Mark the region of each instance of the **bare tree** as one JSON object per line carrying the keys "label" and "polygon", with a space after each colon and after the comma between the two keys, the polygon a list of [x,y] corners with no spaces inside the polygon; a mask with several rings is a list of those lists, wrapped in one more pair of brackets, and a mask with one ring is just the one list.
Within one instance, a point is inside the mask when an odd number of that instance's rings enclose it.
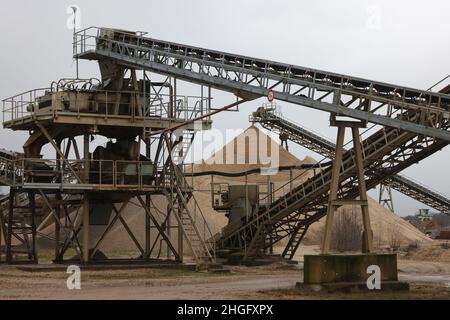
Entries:
{"label": "bare tree", "polygon": [[397,250],[399,249],[401,244],[401,240],[399,236],[397,231],[393,228],[391,227],[389,231],[389,247],[395,251],[399,251]]}
{"label": "bare tree", "polygon": [[361,220],[359,219],[360,213],[354,206],[350,208],[343,208],[336,213],[334,221],[333,230],[331,236],[331,249],[339,252],[350,251],[354,251],[361,250],[362,240],[362,229],[363,231]]}

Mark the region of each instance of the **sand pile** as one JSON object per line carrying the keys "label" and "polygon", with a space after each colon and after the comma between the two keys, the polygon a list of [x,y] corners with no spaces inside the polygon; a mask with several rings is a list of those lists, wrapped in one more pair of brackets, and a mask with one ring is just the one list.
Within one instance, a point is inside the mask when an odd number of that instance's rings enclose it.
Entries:
{"label": "sand pile", "polygon": [[430,243],[413,245],[401,252],[400,256],[407,259],[416,260],[422,260],[440,262],[450,262],[450,241],[441,241],[437,240]]}
{"label": "sand pile", "polygon": [[[314,159],[307,157],[299,159],[287,151],[256,127],[252,126],[230,142],[208,159],[194,164],[191,169],[195,172],[206,171],[241,172],[256,168],[270,166],[269,159],[274,165],[284,166],[316,163]],[[402,245],[406,245],[416,242],[427,242],[432,241],[410,224],[399,217],[395,214],[379,205],[375,200],[369,199],[369,208],[374,235],[375,245],[380,247],[388,245],[392,242],[393,238]],[[244,177],[224,177],[214,176],[214,182],[234,184],[255,183],[264,183],[271,182],[277,190],[276,197],[288,191],[291,185],[287,183],[291,177],[298,177],[293,184],[292,188],[314,175],[314,170],[296,170],[279,172],[273,175],[263,175],[255,174]],[[194,195],[213,233],[219,232],[227,223],[227,219],[224,214],[212,210],[210,186],[212,181],[210,176],[202,176],[188,179],[193,182],[195,191]],[[131,251],[137,252],[133,242],[119,222],[118,222],[104,241],[100,248],[104,252],[116,251],[120,252]],[[133,200],[124,211],[123,216],[130,229],[134,232],[138,241],[143,245],[144,241],[144,210],[137,206],[138,200]],[[320,243],[325,218],[310,227],[304,240],[305,244],[316,245]],[[167,202],[163,197],[156,197],[153,201],[154,209],[161,222],[164,218]],[[96,241],[104,227],[92,227],[92,244]],[[177,244],[177,229],[172,229],[171,236],[173,243]],[[157,251],[166,252],[166,246],[162,243],[157,243]],[[153,230],[152,242],[154,242],[156,230]]]}
{"label": "sand pile", "polygon": [[[263,155],[266,150],[273,151],[269,147],[270,144],[279,154],[279,166],[307,164],[315,163],[315,160],[309,157],[302,159],[297,158],[268,137],[262,138],[265,134],[256,127],[249,127],[242,135],[247,135],[249,131],[257,131],[257,136],[261,139],[256,146],[252,142],[247,139],[244,145],[239,148],[235,148],[238,142],[242,142],[244,139],[237,137],[221,149],[215,155],[199,164],[195,164],[194,171],[211,171],[209,170],[232,172],[241,172],[255,167],[266,166],[259,163],[253,164],[248,163],[248,155],[250,150],[258,148],[267,141],[267,145],[261,152]],[[381,206],[378,202],[373,199],[369,198],[369,209],[372,227],[374,234],[374,245],[379,247],[388,246],[394,242],[400,242],[401,245],[407,245],[414,242],[430,242],[431,240],[409,223],[387,209]],[[290,184],[286,185],[290,177],[299,177],[294,181],[294,186],[303,182],[314,174],[314,170],[292,170],[292,173],[288,171],[279,172],[275,175],[269,175],[265,176],[257,175],[250,175],[246,178],[248,183],[261,183],[269,180],[274,183],[275,190],[279,189],[276,193],[276,197],[290,190]],[[321,243],[325,219],[321,219],[310,227],[304,240],[305,244],[315,245]],[[245,158],[247,163],[234,165],[220,164],[213,163],[212,160],[225,158],[228,150],[233,150],[230,145],[234,145],[235,159]],[[209,195],[201,195],[197,192],[195,196],[201,202],[204,213],[208,216],[216,216],[220,214],[211,209],[211,200]],[[202,190],[209,189],[209,185],[211,181],[211,177],[199,177],[194,179],[194,186]],[[246,177],[227,178],[214,176],[214,182],[221,182],[233,184],[244,184]],[[344,210],[350,206],[345,206],[339,210]],[[355,208],[356,211],[360,212],[360,208]]]}

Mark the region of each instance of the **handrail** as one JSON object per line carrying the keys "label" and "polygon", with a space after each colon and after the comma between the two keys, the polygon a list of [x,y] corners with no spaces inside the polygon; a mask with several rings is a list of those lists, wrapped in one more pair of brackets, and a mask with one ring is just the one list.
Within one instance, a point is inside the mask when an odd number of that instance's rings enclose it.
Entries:
{"label": "handrail", "polygon": [[[255,98],[266,95],[269,90],[273,90],[277,99],[340,115],[375,123],[385,126],[401,128],[408,131],[449,141],[448,122],[450,115],[450,96],[442,93],[437,93],[390,84],[277,62],[189,46],[150,38],[127,31],[93,27],[96,33],[86,30],[75,35],[74,44],[82,42],[84,46],[76,49],[75,57],[80,58],[92,59],[91,54],[97,54],[99,59],[106,56],[119,60],[125,64],[137,65],[141,68],[185,78],[219,87],[227,91],[238,91]],[[423,116],[415,121],[399,118],[392,118],[392,111],[396,109],[421,111]],[[86,39],[95,39],[91,50],[87,50]],[[331,93],[332,102],[321,100]],[[230,74],[236,74],[236,78],[230,78]],[[338,101],[347,101],[349,97],[349,102],[342,104]],[[183,62],[178,66],[172,65],[177,62]],[[318,92],[326,93],[317,97]]]}
{"label": "handrail", "polygon": [[[200,206],[195,198],[195,197],[192,193],[191,197],[194,201],[193,200],[193,205],[196,207],[193,213],[197,215],[198,211],[199,212],[199,216],[201,220],[204,230],[207,231],[207,237],[203,236],[203,240],[207,246],[209,242],[211,252],[214,253],[215,251],[215,242],[213,241],[207,241],[213,238],[213,234],[210,228],[202,211]],[[180,167],[176,165],[171,166],[174,168],[175,178],[179,181],[182,186],[187,187],[185,186],[191,187],[188,182]],[[192,201],[188,202],[192,203]]]}
{"label": "handrail", "polygon": [[[107,117],[111,116],[111,112],[107,110],[118,94],[136,94],[136,91],[122,90],[86,89],[74,88],[71,89],[56,87],[33,89],[10,97],[2,100],[3,123],[10,121],[16,121],[28,116],[44,112],[37,108],[39,99],[47,94],[64,93],[89,93],[103,95],[105,100],[100,102],[94,97],[87,97],[87,99],[77,100],[82,99],[75,95],[75,106],[76,110],[71,109],[63,110],[54,107],[54,103],[59,103],[63,104],[67,101],[62,98],[52,98],[50,107],[46,111],[51,112],[55,116],[61,112],[79,115],[84,112],[100,115]],[[175,105],[175,118],[182,120],[186,120],[190,118],[190,113],[197,115],[205,112],[207,104],[199,102],[208,98],[192,95],[177,95],[173,97],[175,101],[183,101],[183,103]],[[142,118],[154,117],[169,118],[168,110],[162,106],[168,106],[170,95],[158,93],[146,93],[144,98],[149,100],[150,104],[145,103],[142,107]],[[81,102],[88,103],[96,106],[94,110],[85,111],[80,109]],[[100,113],[99,104],[104,105],[105,110]],[[129,113],[119,116],[132,116],[132,111],[130,107]],[[132,101],[125,103],[120,103],[132,106]],[[150,111],[150,113],[145,112],[147,107]],[[176,108],[181,105],[180,109]]]}
{"label": "handrail", "polygon": [[[139,190],[149,187],[154,187],[153,178],[156,173],[154,169],[150,171],[150,168],[154,168],[152,161],[118,160],[88,160],[90,169],[88,178],[83,175],[86,161],[82,160],[67,160],[67,162],[60,159],[45,159],[29,158],[16,160],[0,159],[0,179],[10,179],[9,182],[14,186],[25,186],[31,184],[37,186],[52,185],[64,187],[93,188],[101,188],[107,186],[114,189],[135,189]],[[78,173],[84,180],[80,182],[73,175],[72,171]],[[69,169],[67,163],[69,164],[72,170]],[[144,166],[148,166],[145,171]],[[2,168],[5,167],[4,174]]]}
{"label": "handrail", "polygon": [[[101,30],[108,30],[128,38],[133,38],[136,40],[136,44],[140,44],[144,41],[152,41],[170,46],[188,49],[202,51],[205,53],[214,54],[220,56],[228,55],[231,58],[237,59],[233,62],[237,65],[245,65],[247,61],[250,65],[261,65],[268,66],[273,68],[278,67],[282,67],[291,69],[296,68],[304,70],[306,75],[314,79],[314,74],[319,74],[323,76],[323,81],[329,83],[339,78],[339,81],[334,81],[336,83],[353,86],[352,81],[356,83],[373,83],[380,87],[390,88],[393,93],[399,94],[402,90],[421,95],[431,94],[436,97],[441,97],[446,99],[450,99],[450,96],[442,93],[428,92],[424,90],[416,89],[404,86],[399,86],[383,82],[370,80],[362,78],[316,69],[278,62],[269,60],[229,53],[203,48],[167,41],[155,39],[138,34],[135,32],[110,28],[91,26],[75,33],[74,44],[82,43],[84,37],[87,37],[97,39]],[[96,35],[85,33],[90,30],[96,30]],[[319,79],[319,77],[315,77],[315,79]]]}

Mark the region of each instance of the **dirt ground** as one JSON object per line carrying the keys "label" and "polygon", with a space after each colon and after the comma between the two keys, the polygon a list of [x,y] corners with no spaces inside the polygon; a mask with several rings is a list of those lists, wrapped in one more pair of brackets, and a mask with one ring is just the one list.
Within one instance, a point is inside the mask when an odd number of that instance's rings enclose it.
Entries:
{"label": "dirt ground", "polygon": [[399,279],[410,283],[411,291],[403,293],[375,293],[354,295],[342,294],[325,295],[321,294],[304,294],[295,289],[296,282],[302,281],[302,263],[295,265],[280,264],[256,267],[229,267],[232,272],[226,273],[196,272],[192,270],[183,270],[171,268],[154,268],[119,270],[81,270],[81,290],[68,290],[66,284],[68,275],[63,269],[48,271],[24,271],[17,267],[0,265],[0,299],[450,299],[450,264],[441,262],[428,262],[400,259],[399,264]]}

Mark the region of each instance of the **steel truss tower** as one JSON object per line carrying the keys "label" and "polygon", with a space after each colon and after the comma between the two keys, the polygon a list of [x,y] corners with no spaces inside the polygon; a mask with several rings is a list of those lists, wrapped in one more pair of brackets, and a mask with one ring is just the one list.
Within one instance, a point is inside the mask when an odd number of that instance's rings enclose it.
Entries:
{"label": "steel truss tower", "polygon": [[[100,259],[98,253],[113,229],[120,224],[134,244],[139,255],[132,260],[148,261],[167,256],[181,263],[187,250],[198,266],[214,262],[214,244],[207,241],[213,236],[193,195],[193,189],[184,176],[183,161],[197,131],[210,128],[211,122],[208,116],[194,123],[188,121],[209,112],[211,97],[180,96],[175,94],[176,79],[167,78],[164,82],[152,82],[146,73],[139,80],[138,70],[121,66],[108,59],[99,59],[102,80],[63,79],[42,90],[34,90],[3,100],[4,127],[14,130],[26,130],[31,134],[24,146],[24,154],[1,152],[0,157],[0,184],[11,188],[9,196],[1,199],[0,227],[4,258],[7,263],[38,262],[38,238],[48,238],[54,243],[54,261],[59,263],[65,260],[70,249],[75,251],[80,262],[89,263]],[[142,226],[144,239],[140,239],[122,215],[130,203],[143,209],[146,224]],[[48,159],[40,157],[44,145],[51,145],[56,158]],[[92,227],[101,225],[102,229],[100,236],[92,237]],[[104,145],[96,144],[98,135],[110,140]],[[154,205],[159,198],[167,206],[162,210]],[[181,125],[177,131],[171,127]],[[141,155],[141,149],[145,149],[145,155]]]}

